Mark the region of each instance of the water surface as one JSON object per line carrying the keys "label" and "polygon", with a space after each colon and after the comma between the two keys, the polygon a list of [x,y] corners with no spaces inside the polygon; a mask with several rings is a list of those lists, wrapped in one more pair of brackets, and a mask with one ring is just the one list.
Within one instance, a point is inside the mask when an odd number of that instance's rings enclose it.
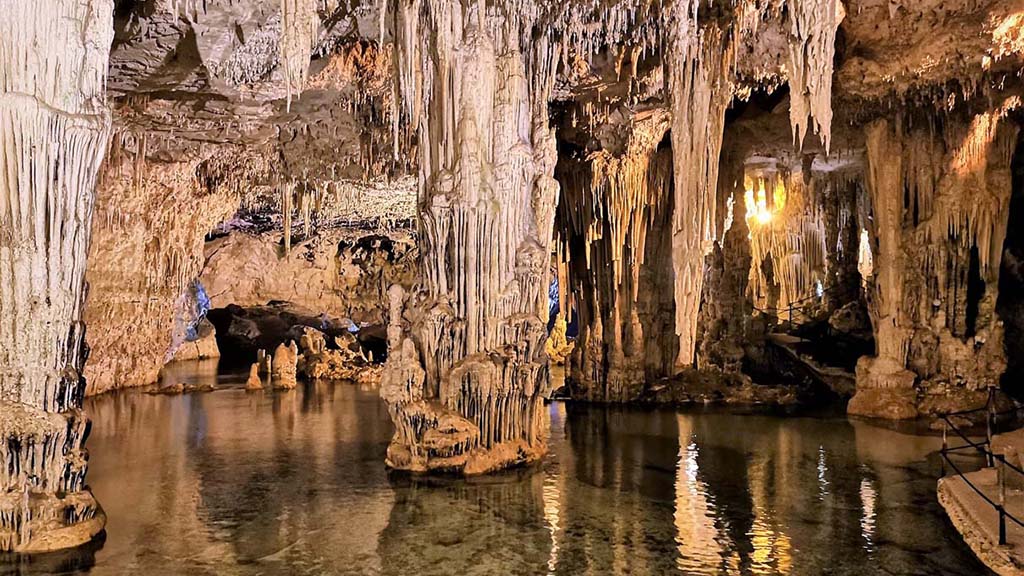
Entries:
{"label": "water surface", "polygon": [[163,575],[384,574],[402,575],[553,574],[850,574],[986,574],[945,518],[935,499],[938,439],[907,435],[840,418],[782,418],[762,415],[630,410],[551,404],[550,455],[535,469],[469,481],[391,479],[381,463],[393,429],[376,389],[318,383],[288,392],[246,393],[235,378],[218,377],[234,388],[172,397],[127,393],[90,399],[86,407],[93,419],[89,482],[109,517],[105,543],[73,560],[25,563],[21,569],[34,574],[57,569],[70,573]]}

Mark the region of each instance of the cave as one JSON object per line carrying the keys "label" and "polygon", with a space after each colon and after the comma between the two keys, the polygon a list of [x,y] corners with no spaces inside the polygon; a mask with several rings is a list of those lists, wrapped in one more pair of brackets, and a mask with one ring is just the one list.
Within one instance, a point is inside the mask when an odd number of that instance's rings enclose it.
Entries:
{"label": "cave", "polygon": [[683,0],[589,2],[422,0],[6,0],[0,20],[0,573],[479,574],[944,574],[1019,573],[1024,562],[1023,504],[1024,432],[1024,9],[1019,0]]}

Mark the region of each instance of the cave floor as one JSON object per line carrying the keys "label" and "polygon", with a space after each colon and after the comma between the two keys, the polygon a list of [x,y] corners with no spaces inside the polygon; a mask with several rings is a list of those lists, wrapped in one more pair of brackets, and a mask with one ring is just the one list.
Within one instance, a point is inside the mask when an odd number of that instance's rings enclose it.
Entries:
{"label": "cave floor", "polygon": [[18,559],[20,573],[161,574],[722,574],[982,574],[986,572],[946,518],[936,498],[939,438],[909,435],[840,417],[807,418],[721,412],[618,409],[550,403],[550,454],[535,468],[472,480],[412,478],[387,474],[382,462],[393,428],[376,388],[326,383],[306,384],[287,392],[244,392],[242,375],[219,376],[217,391],[165,397],[132,392],[89,398],[86,408],[93,419],[89,482],[109,518],[105,541],[76,554]]}

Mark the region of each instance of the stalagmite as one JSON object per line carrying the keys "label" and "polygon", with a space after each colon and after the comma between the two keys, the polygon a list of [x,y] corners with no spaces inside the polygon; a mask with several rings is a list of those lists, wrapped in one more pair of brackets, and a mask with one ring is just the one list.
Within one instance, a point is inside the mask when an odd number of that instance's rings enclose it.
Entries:
{"label": "stalagmite", "polygon": [[648,263],[647,256],[668,229],[672,166],[666,148],[658,149],[669,127],[668,115],[662,110],[653,110],[626,117],[629,125],[619,128],[627,135],[624,142],[609,142],[610,150],[597,150],[581,160],[563,158],[556,174],[564,190],[557,225],[561,238],[561,251],[580,255],[568,264],[567,287],[573,293],[593,295],[575,304],[579,314],[580,334],[571,373],[572,396],[591,400],[627,401],[637,397],[646,378],[664,376],[660,354],[650,354],[645,349],[649,341],[671,338],[671,334],[662,334],[658,283],[665,275],[664,257]]}
{"label": "stalagmite", "polygon": [[251,365],[248,377],[246,383],[246,390],[259,390],[263,389],[263,384],[259,372],[259,364],[258,362]]}
{"label": "stalagmite", "polygon": [[260,348],[257,352],[257,360],[256,364],[258,365],[259,373],[268,375],[268,376],[272,374],[272,363],[273,365],[272,355],[268,354],[266,350]]}
{"label": "stalagmite", "polygon": [[294,341],[290,341],[287,345],[281,343],[275,351],[273,357],[273,367],[271,373],[271,380],[273,388],[285,390],[292,389],[297,386],[297,363],[299,358],[299,354],[297,346]]}
{"label": "stalagmite", "polygon": [[106,105],[105,81],[112,36],[112,0],[61,2],[53,0],[18,0],[5,2],[0,13],[0,156],[0,463],[0,551],[38,552],[80,545],[102,530],[105,516],[84,483],[88,457],[83,445],[89,422],[81,409],[85,383],[81,375],[84,362],[82,308],[85,296],[84,276],[97,173],[109,138],[110,116]]}
{"label": "stalagmite", "polygon": [[679,345],[675,368],[680,369],[693,365],[698,312],[704,279],[704,259],[718,234],[717,195],[719,161],[724,127],[724,114],[733,95],[727,64],[731,47],[715,24],[701,27],[697,19],[697,0],[674,2],[666,57],[669,67],[668,88],[672,114],[671,134],[674,165],[674,199],[672,257],[675,274],[675,322]]}
{"label": "stalagmite", "polygon": [[946,386],[955,385],[956,395],[983,397],[985,387],[996,385],[1006,366],[1002,323],[995,313],[1003,242],[1006,235],[1010,189],[1009,167],[1011,146],[1019,128],[1000,119],[1020,102],[1013,96],[1000,107],[966,120],[959,113],[948,117],[939,131],[916,128],[905,122],[876,121],[867,131],[868,188],[872,204],[872,273],[869,309],[876,340],[876,357],[862,357],[857,367],[857,393],[849,405],[850,413],[906,419],[948,401],[934,395],[951,395]]}

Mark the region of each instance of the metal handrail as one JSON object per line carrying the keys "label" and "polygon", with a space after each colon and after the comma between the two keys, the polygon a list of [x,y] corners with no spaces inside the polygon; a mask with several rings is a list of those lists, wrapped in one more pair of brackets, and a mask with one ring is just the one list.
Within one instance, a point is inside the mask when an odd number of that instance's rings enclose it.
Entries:
{"label": "metal handrail", "polygon": [[[1017,414],[1021,408],[995,412],[995,387],[989,387],[989,394],[984,407],[941,414],[943,425],[942,448],[940,452],[942,460],[942,475],[945,476],[945,463],[949,465],[960,479],[985,501],[995,509],[999,516],[999,545],[1006,545],[1006,520],[1009,519],[1024,529],[1024,522],[1005,510],[1005,482],[1007,468],[1024,478],[1024,470],[1007,461],[1004,455],[993,453],[992,448],[993,428],[996,418],[1012,413]],[[973,449],[985,457],[989,467],[996,467],[997,462],[998,492],[998,502],[994,501],[965,476],[958,466],[951,460],[950,453],[966,449]],[[984,440],[977,442],[971,440],[952,422],[951,417],[981,412],[986,411],[986,435]],[[948,441],[948,432],[950,428],[966,444],[950,447]]]}

